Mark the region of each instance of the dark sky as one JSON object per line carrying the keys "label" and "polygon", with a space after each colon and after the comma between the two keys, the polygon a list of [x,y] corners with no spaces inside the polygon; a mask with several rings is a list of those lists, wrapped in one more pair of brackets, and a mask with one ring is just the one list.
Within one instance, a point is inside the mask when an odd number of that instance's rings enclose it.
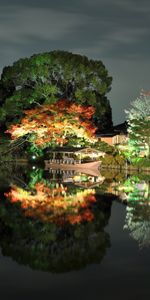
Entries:
{"label": "dark sky", "polygon": [[30,56],[35,53],[51,51],[55,49],[61,49],[86,55],[90,58],[94,58],[102,60],[113,78],[112,91],[108,94],[113,112],[113,119],[115,124],[124,121],[125,117],[124,109],[128,107],[130,102],[136,98],[139,94],[141,89],[149,90],[150,86],[149,78],[150,74],[149,58],[150,46],[150,0],[58,0],[0,0],[0,71],[5,65],[9,65],[20,58]]}

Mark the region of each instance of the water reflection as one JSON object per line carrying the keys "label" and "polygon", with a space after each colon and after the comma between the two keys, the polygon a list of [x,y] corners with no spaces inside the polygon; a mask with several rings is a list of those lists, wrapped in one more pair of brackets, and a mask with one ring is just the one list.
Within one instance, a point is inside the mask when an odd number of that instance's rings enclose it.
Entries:
{"label": "water reflection", "polygon": [[126,213],[124,229],[129,231],[129,235],[138,242],[140,248],[150,245],[150,194],[149,190],[150,184],[150,175],[129,175],[113,171],[102,170],[98,177],[71,171],[52,170],[46,171],[35,166],[25,168],[21,166],[17,166],[14,168],[10,168],[0,171],[4,175],[0,177],[1,191],[0,214],[0,232],[1,236],[0,245],[4,255],[10,256],[20,264],[29,265],[31,268],[41,270],[53,272],[66,272],[71,270],[80,269],[90,264],[101,262],[111,244],[110,237],[105,228],[109,221],[111,213],[112,200],[117,199],[121,206],[123,202],[126,206]]}
{"label": "water reflection", "polygon": [[131,205],[126,208],[126,215],[124,229],[126,229],[128,230],[131,237],[138,242],[139,248],[141,249],[145,247],[149,247],[150,245],[150,204],[148,203],[143,203],[141,206],[141,203],[136,203],[136,205]]}
{"label": "water reflection", "polygon": [[22,210],[26,217],[30,217],[38,219],[41,221],[54,223],[59,225],[63,225],[66,223],[74,224],[78,223],[82,223],[84,221],[91,221],[94,219],[94,215],[92,211],[92,203],[96,203],[95,190],[93,189],[89,189],[81,191],[71,189],[71,191],[65,186],[62,184],[45,184],[41,181],[35,185],[34,190],[28,191],[17,186],[12,186],[10,191],[7,193],[5,195],[11,203],[15,203],[19,202]]}
{"label": "water reflection", "polygon": [[70,270],[79,269],[91,263],[100,263],[106,253],[106,249],[110,246],[110,238],[108,233],[104,229],[107,224],[110,217],[111,207],[111,198],[108,202],[101,195],[97,195],[96,191],[94,187],[98,182],[98,178],[92,178],[82,174],[74,174],[71,181],[65,179],[60,176],[62,174],[48,174],[39,169],[32,169],[25,172],[21,179],[16,176],[12,178],[9,188],[5,191],[1,197],[0,212],[0,223],[1,239],[0,244],[3,254],[11,257],[21,264],[26,264],[33,268],[53,272],[65,272]]}
{"label": "water reflection", "polygon": [[133,203],[137,202],[138,204],[140,203],[142,204],[150,201],[150,176],[146,175],[145,176],[135,175],[131,175],[131,176],[120,182],[117,182],[115,186],[114,184],[114,190],[119,192],[118,193],[118,194],[122,200],[126,200],[127,203]]}
{"label": "water reflection", "polygon": [[114,192],[117,192],[121,200],[125,201],[127,205],[126,209],[126,213],[124,229],[128,230],[131,237],[136,240],[138,244],[140,249],[150,246],[150,175],[143,175],[140,174],[136,175],[132,175],[128,176],[125,180],[118,182],[114,186]]}

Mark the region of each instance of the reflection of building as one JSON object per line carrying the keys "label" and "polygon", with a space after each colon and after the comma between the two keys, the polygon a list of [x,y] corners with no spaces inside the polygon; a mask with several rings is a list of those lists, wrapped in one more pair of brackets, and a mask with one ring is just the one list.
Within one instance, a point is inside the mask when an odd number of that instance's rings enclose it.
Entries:
{"label": "reflection of building", "polygon": [[77,174],[71,179],[73,179],[73,183],[77,186],[79,186],[85,188],[93,188],[100,185],[101,184],[102,184],[105,179],[106,178],[100,175],[98,176],[89,176],[85,174]]}
{"label": "reflection of building", "polygon": [[60,182],[60,181],[66,184],[70,184],[71,183],[76,186],[79,186],[85,188],[92,188],[98,186],[103,183],[103,182],[105,179],[105,177],[100,174],[100,172],[98,176],[94,176],[87,174],[82,173],[75,170],[54,169],[53,169],[50,168],[48,169],[49,173],[48,177],[51,181],[56,182]]}
{"label": "reflection of building", "polygon": [[71,170],[72,171],[75,171],[79,173],[90,174],[88,175],[95,176],[99,176],[100,174],[99,168],[101,163],[100,161],[91,162],[85,163],[74,164],[58,163],[54,163],[47,161],[45,161],[45,170],[49,170],[51,173],[51,169],[54,173],[54,170],[56,170],[55,174],[59,174],[60,173],[59,171],[61,170],[69,174]]}

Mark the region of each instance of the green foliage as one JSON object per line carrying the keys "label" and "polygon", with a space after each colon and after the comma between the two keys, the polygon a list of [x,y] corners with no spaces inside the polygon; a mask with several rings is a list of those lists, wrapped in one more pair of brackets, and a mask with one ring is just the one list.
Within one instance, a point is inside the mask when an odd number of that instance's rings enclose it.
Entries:
{"label": "green foliage", "polygon": [[120,166],[125,164],[125,158],[122,156],[118,154],[115,156],[115,159],[116,163],[120,165]]}
{"label": "green foliage", "polygon": [[15,159],[23,158],[26,159],[25,151],[22,151],[23,146],[25,142],[23,139],[19,139],[17,142],[13,142],[7,138],[5,137],[1,137],[0,142],[0,162],[7,162],[11,161],[11,162],[15,161]]}
{"label": "green foliage", "polygon": [[141,158],[139,159],[134,161],[134,165],[140,168],[141,167],[150,167],[150,159],[148,158]]}
{"label": "green foliage", "polygon": [[150,154],[150,149],[149,151],[150,145],[150,119],[146,118],[141,118],[137,119],[133,119],[132,121],[130,121],[129,133],[129,137],[132,142],[133,140],[134,145],[137,147],[137,151],[140,152],[140,149],[141,147],[144,148],[145,152],[145,155],[149,156]]}
{"label": "green foliage", "polygon": [[134,147],[135,151],[135,154],[139,154],[140,156],[141,151],[141,147],[143,151],[144,149],[144,155],[142,156],[146,156],[150,158],[150,94],[141,93],[140,97],[131,103],[132,107],[129,111],[126,111],[128,120],[128,126],[129,142],[129,146]]}
{"label": "green foliage", "polygon": [[43,170],[38,168],[37,168],[34,170],[30,171],[28,176],[29,178],[28,186],[30,189],[34,189],[34,188],[36,184],[37,183],[41,181],[45,182],[44,181],[43,176]]}
{"label": "green foliage", "polygon": [[94,145],[92,144],[85,139],[84,138],[80,138],[75,136],[70,136],[67,144],[68,148],[69,146],[73,147],[77,146],[78,148],[78,146],[83,147],[89,147]]}
{"label": "green foliage", "polygon": [[21,59],[14,63],[13,66],[5,67],[2,74],[0,82],[0,94],[2,95],[1,100],[2,106],[0,112],[0,121],[8,124],[13,123],[22,118],[23,112],[26,109],[34,107],[40,104],[46,103],[50,104],[55,102],[62,97],[84,105],[93,105],[96,109],[95,120],[101,128],[106,126],[112,124],[111,117],[111,110],[109,102],[105,96],[110,90],[112,78],[108,74],[107,70],[101,61],[90,60],[84,56],[78,55],[63,51],[51,51],[53,52],[34,55],[29,58]]}
{"label": "green foliage", "polygon": [[126,160],[125,159],[122,155],[117,154],[113,153],[114,154],[107,154],[104,156],[105,157],[100,159],[102,162],[102,164],[110,166],[113,165],[117,165],[121,166],[125,165]]}
{"label": "green foliage", "polygon": [[6,111],[4,107],[3,107],[1,108],[0,109],[0,121],[3,122],[6,118]]}
{"label": "green foliage", "polygon": [[110,154],[114,153],[115,150],[114,147],[113,147],[102,141],[99,141],[97,142],[93,145],[91,146],[98,150],[106,153]]}
{"label": "green foliage", "polygon": [[42,157],[44,154],[43,149],[37,146],[33,143],[32,142],[30,138],[30,143],[28,144],[27,151],[29,153],[32,155],[33,154],[37,156],[35,157]]}
{"label": "green foliage", "polygon": [[103,157],[105,158],[101,158],[102,164],[109,165],[114,165],[115,164],[115,160],[114,156],[110,154],[107,154]]}

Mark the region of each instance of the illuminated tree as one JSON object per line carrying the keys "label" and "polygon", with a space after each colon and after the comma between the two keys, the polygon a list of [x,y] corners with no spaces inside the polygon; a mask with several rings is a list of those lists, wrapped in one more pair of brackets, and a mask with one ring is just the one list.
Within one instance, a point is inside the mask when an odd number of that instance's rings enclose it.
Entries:
{"label": "illuminated tree", "polygon": [[109,75],[103,63],[100,61],[89,60],[87,57],[63,51],[51,51],[53,52],[34,55],[30,58],[20,59],[11,66],[4,68],[0,82],[0,102],[1,106],[0,111],[0,121],[6,125],[15,123],[23,117],[23,111],[34,107],[39,104],[51,104],[57,102],[58,99],[65,98],[78,104],[87,105],[91,105],[95,107],[94,121],[102,127],[108,127],[112,125],[111,112],[111,108],[106,95],[110,90],[112,79]]}
{"label": "illuminated tree", "polygon": [[78,104],[71,103],[70,101],[64,99],[60,99],[56,104],[46,104],[36,108],[29,110],[24,111],[25,116],[19,124],[11,125],[7,132],[7,133],[11,134],[11,138],[14,140],[24,137],[35,146],[43,149],[48,146],[62,145],[67,144],[69,139],[72,137],[83,138],[93,144],[96,140],[94,135],[96,128],[92,124],[91,119],[94,113],[94,108],[90,106],[84,107]]}
{"label": "illuminated tree", "polygon": [[138,120],[140,118],[147,118],[145,117],[150,116],[150,92],[147,92],[141,91],[140,96],[135,100],[131,102],[131,106],[132,106],[130,110],[126,110],[125,112],[127,113],[129,119],[131,120],[136,118],[137,116]]}
{"label": "illuminated tree", "polygon": [[132,107],[130,110],[126,111],[127,115],[128,126],[129,140],[129,144],[133,150],[133,148],[136,153],[140,152],[140,147],[145,148],[145,154],[149,159],[150,157],[150,93],[145,93],[143,92],[139,95],[141,96],[131,103]]}

